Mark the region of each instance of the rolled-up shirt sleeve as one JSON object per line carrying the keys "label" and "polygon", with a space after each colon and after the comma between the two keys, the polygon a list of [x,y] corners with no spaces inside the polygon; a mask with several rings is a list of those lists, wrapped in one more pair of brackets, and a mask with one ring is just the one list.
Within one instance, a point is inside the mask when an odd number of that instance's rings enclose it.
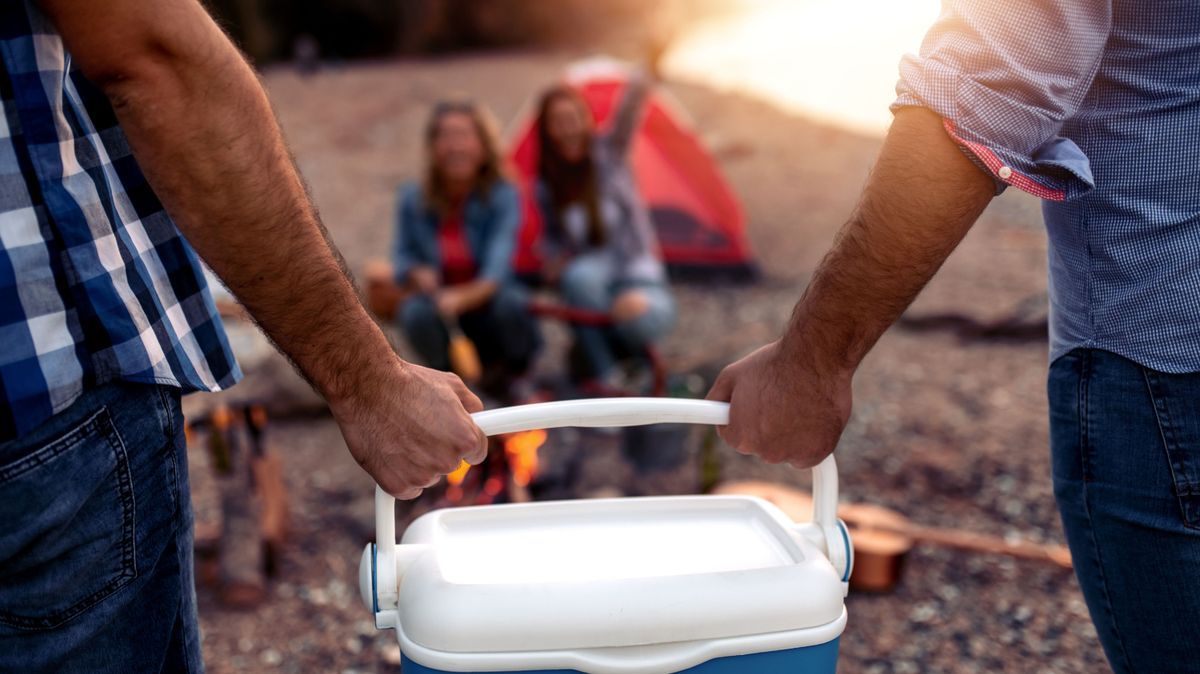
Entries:
{"label": "rolled-up shirt sleeve", "polygon": [[1111,28],[1110,0],[1022,0],[1004,3],[993,0],[955,0],[944,4],[942,14],[927,34],[918,55],[903,57],[893,110],[913,106],[926,107],[942,117],[947,132],[976,164],[995,178],[999,191],[1009,184],[1044,199],[1060,201],[1077,197],[1091,190],[1094,185],[1087,157],[1073,141],[1060,135],[1063,125],[1083,107],[1097,72]]}

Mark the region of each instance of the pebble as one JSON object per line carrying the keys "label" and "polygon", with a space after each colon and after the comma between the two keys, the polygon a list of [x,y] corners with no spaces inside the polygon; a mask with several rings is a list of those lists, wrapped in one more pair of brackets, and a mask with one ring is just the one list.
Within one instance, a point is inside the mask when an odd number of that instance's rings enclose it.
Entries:
{"label": "pebble", "polygon": [[324,588],[312,588],[307,591],[309,603],[319,606],[323,606],[329,603],[328,594]]}
{"label": "pebble", "polygon": [[934,603],[920,603],[910,612],[910,620],[917,623],[927,623],[934,619],[938,614],[938,608]]}
{"label": "pebble", "polygon": [[951,602],[959,598],[961,594],[960,590],[955,586],[947,584],[939,585],[936,591],[938,596],[946,602]]}
{"label": "pebble", "polygon": [[400,665],[401,661],[401,652],[398,644],[394,643],[390,643],[383,646],[380,650],[380,654],[385,663],[392,665]]}

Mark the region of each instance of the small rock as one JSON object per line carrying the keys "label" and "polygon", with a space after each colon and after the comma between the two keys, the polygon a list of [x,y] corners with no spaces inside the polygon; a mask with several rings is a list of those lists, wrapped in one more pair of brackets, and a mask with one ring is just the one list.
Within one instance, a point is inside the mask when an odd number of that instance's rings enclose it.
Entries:
{"label": "small rock", "polygon": [[380,650],[381,656],[385,663],[396,666],[400,665],[401,661],[401,655],[399,645],[394,643],[390,643],[383,646]]}
{"label": "small rock", "polygon": [[327,605],[329,602],[328,594],[324,588],[313,588],[308,591],[308,600],[313,604],[319,606]]}
{"label": "small rock", "polygon": [[938,608],[932,603],[926,602],[917,605],[910,613],[910,620],[917,623],[927,623],[934,619],[938,614]]}

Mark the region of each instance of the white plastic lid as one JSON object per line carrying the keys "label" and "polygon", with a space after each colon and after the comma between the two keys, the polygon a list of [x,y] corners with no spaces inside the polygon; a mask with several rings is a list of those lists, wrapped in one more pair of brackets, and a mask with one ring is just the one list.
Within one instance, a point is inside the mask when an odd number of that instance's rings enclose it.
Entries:
{"label": "white plastic lid", "polygon": [[843,582],[830,563],[804,532],[811,524],[795,525],[765,500],[737,496],[682,497],[573,501],[455,509],[431,512],[410,525],[397,552],[403,561],[397,609],[402,640],[442,653],[490,653],[639,646],[747,636],[828,626],[843,619]]}

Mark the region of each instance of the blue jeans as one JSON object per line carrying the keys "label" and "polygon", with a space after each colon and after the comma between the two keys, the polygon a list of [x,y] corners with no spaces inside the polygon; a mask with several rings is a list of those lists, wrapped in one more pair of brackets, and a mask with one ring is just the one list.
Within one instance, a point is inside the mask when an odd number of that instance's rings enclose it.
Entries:
{"label": "blue jeans", "polygon": [[192,526],[185,445],[178,390],[169,387],[115,383],[88,390],[71,406],[25,436],[0,446],[0,671],[30,673],[113,672],[203,672],[193,581]]}
{"label": "blue jeans", "polygon": [[1050,367],[1049,386],[1054,489],[1085,600],[1111,666],[1118,673],[1165,674],[1200,671],[1200,374],[1163,374],[1106,351],[1078,349],[1056,360]]}
{"label": "blue jeans", "polygon": [[611,328],[573,326],[576,340],[586,359],[591,376],[602,378],[616,365],[615,350],[637,354],[669,332],[675,321],[675,301],[665,283],[644,282],[624,284],[614,277],[614,270],[607,259],[599,255],[583,254],[572,259],[564,269],[560,281],[560,291],[566,303],[573,307],[609,313],[616,298],[623,292],[636,289],[646,297],[649,310],[634,319],[618,323]]}
{"label": "blue jeans", "polygon": [[[524,289],[516,285],[505,285],[500,288],[489,302],[477,310],[465,313],[459,317],[459,324],[464,333],[475,345],[484,366],[501,366],[511,375],[521,375],[528,369],[541,344],[537,323],[528,310],[528,298]],[[449,335],[433,301],[426,295],[416,295],[405,301],[398,312],[400,325],[406,337],[425,365],[432,368],[447,371],[451,370],[448,352]]]}

